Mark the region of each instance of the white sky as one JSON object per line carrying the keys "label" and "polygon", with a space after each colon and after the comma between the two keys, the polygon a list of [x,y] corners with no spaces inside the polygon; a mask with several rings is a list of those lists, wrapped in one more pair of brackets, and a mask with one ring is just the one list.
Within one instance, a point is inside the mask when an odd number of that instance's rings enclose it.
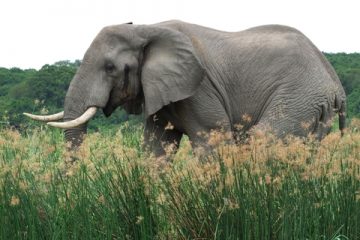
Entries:
{"label": "white sky", "polygon": [[0,3],[0,67],[40,68],[46,64],[51,64],[57,61],[81,59],[94,37],[104,26],[132,21],[136,24],[149,24],[173,19],[177,19],[227,31],[237,31],[262,24],[280,24],[287,25],[297,28],[308,36],[320,50],[328,52],[360,52],[360,0],[300,0],[296,1],[288,0],[198,0],[68,0],[5,0]]}

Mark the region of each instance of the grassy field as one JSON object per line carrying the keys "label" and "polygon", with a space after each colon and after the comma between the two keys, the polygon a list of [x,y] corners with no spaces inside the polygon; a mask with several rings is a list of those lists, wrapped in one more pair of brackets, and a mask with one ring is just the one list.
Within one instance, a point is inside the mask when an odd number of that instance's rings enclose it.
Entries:
{"label": "grassy field", "polygon": [[205,164],[192,156],[189,141],[183,141],[180,151],[174,156],[171,164],[164,164],[141,150],[141,128],[124,125],[117,132],[105,131],[90,134],[77,154],[78,161],[71,163],[69,154],[65,150],[62,132],[45,128],[21,134],[10,130],[0,130],[0,239],[222,239],[360,239],[360,121],[355,119],[343,139],[338,132],[328,135],[320,144],[310,137],[305,141],[288,138],[285,144],[266,134],[258,133],[251,137],[248,143],[241,146],[222,145],[220,140],[212,139],[215,151]]}

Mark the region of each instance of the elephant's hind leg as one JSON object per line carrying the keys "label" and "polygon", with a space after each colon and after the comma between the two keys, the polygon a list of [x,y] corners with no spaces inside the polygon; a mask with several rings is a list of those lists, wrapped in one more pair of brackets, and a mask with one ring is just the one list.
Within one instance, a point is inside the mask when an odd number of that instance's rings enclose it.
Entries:
{"label": "elephant's hind leg", "polygon": [[[301,137],[306,137],[314,128],[315,123],[317,114],[314,108],[311,112],[310,109],[305,110],[303,106],[292,108],[285,105],[274,107],[265,112],[265,113],[257,124],[251,131],[259,130],[265,132],[270,132],[279,138],[284,139],[289,135]],[[298,109],[296,111],[292,109]]]}
{"label": "elephant's hind leg", "polygon": [[332,125],[332,121],[334,113],[331,112],[332,110],[331,106],[329,104],[325,105],[324,104],[320,106],[320,108],[319,113],[317,118],[312,132],[316,137],[319,140],[323,139],[331,130]]}
{"label": "elephant's hind leg", "polygon": [[284,138],[288,135],[291,135],[301,137],[306,137],[310,134],[314,135],[318,139],[320,140],[330,132],[331,128],[331,122],[333,115],[332,110],[328,104],[323,104],[318,107],[302,106],[304,108],[293,108],[298,110],[296,112],[290,108],[283,108],[281,114],[273,114],[277,111],[269,111],[267,115],[266,113],[259,122],[254,129],[259,129],[263,131],[271,131],[275,135],[280,138]]}

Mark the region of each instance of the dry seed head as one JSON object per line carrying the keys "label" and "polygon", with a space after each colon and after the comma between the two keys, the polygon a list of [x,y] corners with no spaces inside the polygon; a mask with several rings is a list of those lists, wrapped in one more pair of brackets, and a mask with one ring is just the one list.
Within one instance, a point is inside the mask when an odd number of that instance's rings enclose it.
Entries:
{"label": "dry seed head", "polygon": [[17,130],[13,130],[9,129],[4,131],[5,135],[8,139],[9,140],[11,141],[9,142],[15,144],[13,143],[19,142],[20,138],[21,140],[21,136],[20,134]]}
{"label": "dry seed head", "polygon": [[232,173],[228,172],[225,179],[225,185],[229,187],[233,186],[235,181],[235,178],[233,174]]}
{"label": "dry seed head", "polygon": [[165,204],[166,202],[166,197],[164,193],[162,191],[158,196],[156,202],[161,205]]}
{"label": "dry seed head", "polygon": [[360,203],[360,190],[356,192],[355,195],[356,201],[359,201]]}
{"label": "dry seed head", "polygon": [[216,130],[212,130],[210,133],[208,140],[208,144],[212,146],[217,146],[225,143],[232,138],[232,134],[231,132],[227,132]]}
{"label": "dry seed head", "polygon": [[181,146],[178,150],[175,156],[174,157],[174,162],[184,161],[182,160],[187,159],[192,160],[189,158],[193,158],[192,151],[192,147],[190,143],[190,141],[186,140],[182,140],[181,142]]}
{"label": "dry seed head", "polygon": [[323,207],[322,203],[314,203],[314,207],[318,209]]}
{"label": "dry seed head", "polygon": [[102,195],[100,195],[97,200],[98,200],[99,203],[104,204],[105,204],[105,197]]}
{"label": "dry seed head", "polygon": [[244,127],[244,125],[239,124],[235,124],[234,127],[235,130],[239,131],[243,129]]}
{"label": "dry seed head", "polygon": [[44,154],[49,155],[56,151],[56,147],[53,145],[47,145],[47,147],[44,151]]}
{"label": "dry seed head", "polygon": [[223,198],[224,202],[224,206],[228,207],[227,208],[227,209],[232,210],[239,209],[239,205],[236,201],[236,200],[229,198]]}
{"label": "dry seed head", "polygon": [[282,182],[282,178],[280,176],[276,176],[273,180],[273,185],[278,186],[276,187],[281,188]]}
{"label": "dry seed head", "polygon": [[168,157],[174,154],[177,148],[177,144],[175,143],[165,144],[167,143],[162,143],[162,145],[166,154],[167,157],[168,155]]}
{"label": "dry seed head", "polygon": [[20,200],[19,197],[15,196],[12,196],[10,202],[10,206],[16,206],[20,204]]}
{"label": "dry seed head", "polygon": [[43,176],[42,178],[43,182],[48,183],[50,183],[52,179],[52,173],[50,172],[46,172]]}
{"label": "dry seed head", "polygon": [[40,114],[43,115],[47,115],[49,113],[48,109],[45,108],[47,107],[43,107],[40,111]]}
{"label": "dry seed head", "polygon": [[143,222],[144,218],[143,216],[137,216],[137,219],[135,223],[139,225],[140,224]]}
{"label": "dry seed head", "polygon": [[266,185],[270,185],[271,183],[271,176],[268,174],[266,174],[265,177],[265,183]]}
{"label": "dry seed head", "polygon": [[76,162],[74,163],[65,164],[67,163],[64,164],[66,165],[64,171],[65,169],[65,174],[67,177],[71,177],[76,175],[80,169],[80,163]]}
{"label": "dry seed head", "polygon": [[241,147],[234,144],[229,144],[227,145],[223,145],[218,147],[216,150],[226,167],[232,167],[234,163],[235,164],[242,163],[242,157],[243,153]]}
{"label": "dry seed head", "polygon": [[172,122],[168,122],[166,126],[165,125],[165,130],[170,130],[174,129],[174,126],[170,123]]}
{"label": "dry seed head", "polygon": [[203,131],[200,131],[196,133],[197,136],[205,138],[209,138],[209,134],[207,132]]}
{"label": "dry seed head", "polygon": [[301,122],[301,127],[302,129],[307,130],[311,127],[312,123],[310,122]]}
{"label": "dry seed head", "polygon": [[24,191],[28,189],[28,183],[25,181],[20,181],[19,184],[19,188]]}
{"label": "dry seed head", "polygon": [[341,138],[341,136],[339,134],[335,133],[331,133],[326,136],[325,137],[321,142],[321,146],[326,148],[328,149],[332,149],[333,147],[338,145]]}
{"label": "dry seed head", "polygon": [[252,121],[252,117],[248,114],[246,113],[242,115],[242,120],[247,123],[250,123]]}

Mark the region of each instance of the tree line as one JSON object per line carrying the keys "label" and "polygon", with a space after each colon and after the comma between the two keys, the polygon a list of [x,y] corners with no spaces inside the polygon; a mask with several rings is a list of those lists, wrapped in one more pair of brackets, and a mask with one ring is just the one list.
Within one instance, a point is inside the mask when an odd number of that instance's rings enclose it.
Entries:
{"label": "tree line", "polygon": [[[10,126],[18,128],[24,128],[38,124],[25,118],[22,114],[24,112],[43,113],[44,114],[62,111],[66,92],[70,82],[81,63],[82,62],[78,60],[73,62],[69,61],[60,61],[50,65],[46,64],[40,70],[12,68],[10,69],[0,67],[0,127],[6,127]],[[344,54],[346,53],[324,53],[335,69],[341,81],[347,95],[347,113],[350,118],[355,117],[360,117],[360,53]],[[117,124],[129,119],[136,122],[141,121],[139,117],[128,117],[124,111],[118,110],[110,118],[105,120],[102,114],[97,115],[94,121],[91,121],[90,128],[95,129],[103,126],[107,126]]]}

